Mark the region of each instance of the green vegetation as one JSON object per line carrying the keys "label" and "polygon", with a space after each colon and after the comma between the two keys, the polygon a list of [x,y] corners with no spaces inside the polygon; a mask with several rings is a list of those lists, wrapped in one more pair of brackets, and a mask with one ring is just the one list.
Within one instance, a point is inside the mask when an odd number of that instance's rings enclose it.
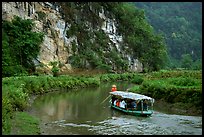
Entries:
{"label": "green vegetation", "polygon": [[33,59],[37,58],[37,56],[40,50],[39,46],[43,40],[43,35],[42,33],[34,32],[32,31],[34,24],[31,19],[24,20],[19,17],[15,16],[14,15],[14,19],[11,22],[3,20],[2,25],[2,75],[3,77],[7,77],[17,75],[27,75],[28,72],[34,72],[35,70],[35,66],[33,62]]}
{"label": "green vegetation", "polygon": [[[201,64],[202,64],[201,58],[202,56],[202,2],[135,2],[136,7],[144,10],[146,17],[148,21],[154,28],[156,32],[162,34],[165,38],[166,43],[169,57],[169,62],[168,67],[173,68],[178,68],[183,67],[189,69],[196,69],[198,70],[202,68]],[[188,58],[190,57],[192,61],[191,66],[182,63],[182,56],[188,54]],[[199,65],[197,65],[199,61]]]}
{"label": "green vegetation", "polygon": [[[52,70],[53,76],[45,75],[40,75],[35,72],[35,66],[33,60],[37,58],[40,48],[39,46],[43,40],[43,33],[32,32],[34,24],[31,19],[24,20],[19,17],[15,16],[11,22],[3,20],[2,25],[2,75],[4,78],[2,80],[2,134],[11,134],[11,130],[15,125],[17,129],[14,134],[39,134],[39,130],[37,127],[39,121],[23,112],[29,105],[28,102],[30,95],[40,95],[61,88],[68,89],[92,86],[99,86],[101,82],[117,81],[120,80],[124,81],[128,80],[137,85],[128,90],[130,91],[145,94],[156,99],[162,99],[170,103],[178,104],[186,107],[195,108],[202,111],[202,71],[187,71],[186,69],[200,70],[202,68],[201,59],[201,35],[200,12],[194,12],[191,16],[187,17],[186,10],[191,13],[188,8],[184,8],[184,12],[174,18],[176,13],[179,13],[182,4],[160,3],[166,5],[157,14],[153,12],[149,12],[135,8],[134,3],[118,2],[109,2],[105,3],[99,2],[90,2],[86,3],[72,2],[57,2],[61,7],[61,14],[65,21],[71,25],[67,33],[68,38],[76,36],[78,40],[72,42],[71,56],[68,60],[74,68],[92,69],[107,72],[106,74],[90,75],[58,75],[61,64],[55,61],[51,61]],[[109,37],[100,27],[104,20],[97,15],[104,10],[104,15],[110,19],[115,19],[115,25],[118,28],[116,34],[123,36],[123,42],[120,43],[122,51],[119,52],[114,43],[110,41]],[[143,74],[133,73],[127,73],[128,67],[128,58],[124,55],[129,55],[133,58],[137,58],[142,63],[144,68],[144,72],[152,72]],[[155,34],[153,27],[149,25],[145,17],[145,12],[147,12],[148,19],[154,21],[150,23],[156,28],[157,32],[163,31],[166,34]],[[181,67],[185,70],[166,71],[162,69],[166,65],[171,68],[176,68]],[[47,15],[42,12],[37,12],[40,21]],[[187,6],[194,11],[196,6],[191,3],[186,3]],[[157,5],[152,7],[147,5],[145,8],[158,9]],[[164,40],[165,36],[168,46],[168,53]],[[24,76],[34,73],[39,76]],[[163,18],[162,14],[168,15],[168,18]],[[121,74],[113,74],[112,72],[121,72]],[[54,30],[51,30],[52,35],[55,36]],[[200,8],[199,3],[195,4]],[[171,9],[176,10],[167,10],[164,8]],[[190,20],[194,21],[191,24]],[[171,55],[168,58],[167,54]],[[31,127],[33,130],[29,131]],[[170,61],[168,66],[168,60]]]}
{"label": "green vegetation", "polygon": [[200,71],[162,71],[158,72],[154,72],[149,74],[144,77],[145,81],[138,86],[134,87],[132,87],[129,91],[135,92],[147,95],[152,97],[156,99],[157,100],[163,99],[167,102],[176,104],[177,103],[184,104],[181,106],[185,106],[186,107],[182,109],[188,109],[195,108],[199,111],[202,110],[202,72]]}
{"label": "green vegetation", "polygon": [[192,67],[193,61],[190,54],[183,54],[182,57],[181,63],[181,67],[187,69],[192,69],[193,65]]}
{"label": "green vegetation", "polygon": [[23,76],[21,77],[15,77],[3,78],[2,85],[2,115],[2,128],[3,134],[9,134],[11,129],[11,118],[13,118],[14,112],[17,111],[22,111],[26,108],[27,108],[29,104],[28,103],[29,96],[34,94],[35,95],[41,94],[52,91],[51,89],[56,90],[54,89],[63,88],[69,89],[70,88],[75,88],[91,86],[98,86],[100,83],[99,78],[84,77],[68,76],[60,76],[56,77],[48,76]]}
{"label": "green vegetation", "polygon": [[103,82],[116,81],[121,80],[125,81],[130,80],[137,74],[133,73],[124,73],[122,74],[103,74],[100,76],[100,80]]}
{"label": "green vegetation", "polygon": [[[54,4],[61,6],[60,12],[67,25],[71,25],[67,31],[67,37],[76,36],[77,40],[72,41],[72,48],[66,52],[72,53],[68,61],[75,68],[93,69],[102,70],[108,72],[126,72],[129,68],[128,64],[130,63],[126,55],[130,55],[130,58],[138,59],[143,65],[143,71],[146,72],[156,71],[165,68],[165,67],[174,68],[182,67],[186,69],[202,69],[201,50],[201,8],[200,3],[147,3],[107,2],[108,3],[96,2],[81,3],[75,2],[57,2]],[[31,20],[25,20],[15,17],[11,22],[7,21],[3,21],[2,26],[2,44],[3,62],[2,60],[3,77],[18,75],[26,75],[31,72],[35,73],[35,66],[33,61],[37,56],[39,52],[39,45],[43,39],[43,34],[31,31],[34,25]],[[124,38],[120,45],[121,53],[116,47],[115,43],[112,42],[109,37],[101,28],[105,20],[99,17],[99,12],[104,13],[107,18],[114,20],[117,29],[115,34]],[[39,19],[44,22],[45,13],[41,11],[37,11]],[[59,71],[55,66],[52,71]],[[55,32],[50,28],[54,38]],[[184,7],[189,7],[192,11],[186,10],[189,8],[182,8]],[[196,10],[198,6],[198,12],[191,12]],[[165,42],[167,43],[168,47],[166,47]],[[160,34],[155,34],[156,31]],[[138,9],[140,8],[145,10]]]}
{"label": "green vegetation", "polygon": [[86,77],[85,75],[79,76],[69,76],[61,75],[57,77],[47,76],[31,76],[11,77],[3,78],[2,83],[2,96],[2,128],[3,134],[10,134],[11,130],[11,120],[12,118],[13,120],[15,111],[22,111],[29,106],[28,102],[29,98],[29,96],[33,95],[37,95],[49,92],[56,90],[60,88],[69,89],[85,87],[92,86],[99,86],[101,81],[108,81],[127,80],[134,76],[134,73],[127,73],[123,74],[119,74],[115,75],[112,74],[108,75],[108,74],[92,76],[87,75]]}
{"label": "green vegetation", "polygon": [[[127,54],[131,55],[131,58],[137,58],[143,65],[146,71],[152,71],[159,70],[164,67],[167,59],[167,55],[163,37],[159,35],[154,34],[153,29],[147,22],[145,18],[144,11],[135,8],[134,4],[125,2],[109,2],[105,3],[99,2],[93,2],[83,3],[73,2],[67,3],[62,2],[56,3],[62,7],[61,13],[65,21],[71,25],[67,33],[67,37],[69,38],[73,36],[77,36],[77,43],[74,41],[72,44],[72,49],[73,55],[69,59],[72,66],[76,68],[87,68],[103,70],[107,72],[111,72],[112,70],[118,72],[124,72],[128,70],[128,58],[123,56]],[[110,19],[114,19],[117,29],[116,35],[123,35],[123,42],[121,42],[121,46],[122,52],[119,52],[114,43],[110,41],[108,36],[101,28],[103,21],[105,21],[98,16],[99,11],[101,14],[103,9],[105,16]]]}
{"label": "green vegetation", "polygon": [[12,133],[10,134],[15,135],[36,135],[40,134],[39,121],[39,119],[35,117],[30,116],[30,115],[25,112],[16,112],[14,115],[14,117],[12,121]]}
{"label": "green vegetation", "polygon": [[24,110],[29,106],[28,102],[29,96],[34,95],[38,95],[60,89],[69,89],[85,87],[92,86],[99,86],[101,82],[105,82],[116,81],[120,80],[123,81],[131,81],[137,85],[129,89],[129,91],[134,92],[141,93],[152,97],[157,100],[162,99],[167,102],[179,105],[187,109],[196,108],[198,112],[202,109],[202,71],[170,71],[162,70],[158,72],[147,73],[143,74],[134,73],[112,74],[106,74],[84,75],[75,75],[71,76],[65,75],[61,75],[57,77],[49,76],[31,76],[11,77],[2,79],[2,128],[3,134],[10,134],[12,125],[11,120],[15,118],[15,112],[20,112]]}
{"label": "green vegetation", "polygon": [[54,77],[58,76],[59,69],[58,65],[60,64],[56,61],[51,61],[53,62],[50,62],[51,67],[52,66],[51,72],[52,71]]}
{"label": "green vegetation", "polygon": [[134,76],[134,78],[130,81],[133,83],[137,84],[141,84],[144,80],[142,76],[138,75]]}
{"label": "green vegetation", "polygon": [[38,15],[39,20],[45,20],[46,14],[44,12],[40,11],[36,11],[36,12]]}

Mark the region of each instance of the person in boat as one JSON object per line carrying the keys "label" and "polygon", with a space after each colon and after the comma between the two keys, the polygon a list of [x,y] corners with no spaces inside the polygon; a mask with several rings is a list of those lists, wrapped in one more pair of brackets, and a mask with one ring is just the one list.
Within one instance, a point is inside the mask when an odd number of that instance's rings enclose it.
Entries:
{"label": "person in boat", "polygon": [[120,107],[125,109],[127,104],[124,99],[120,102]]}
{"label": "person in boat", "polygon": [[128,99],[126,100],[127,104],[127,109],[131,109],[131,99]]}
{"label": "person in boat", "polygon": [[116,102],[116,106],[120,107],[120,99],[117,99]]}
{"label": "person in boat", "polygon": [[147,110],[147,106],[148,108],[147,103],[148,103],[147,100],[144,100],[143,105],[143,110]]}
{"label": "person in boat", "polygon": [[[112,85],[112,89],[111,90],[112,92],[117,91],[117,89],[116,85]],[[117,99],[113,94],[112,99],[112,104],[114,104],[114,101]]]}
{"label": "person in boat", "polygon": [[112,99],[112,105],[114,105],[114,101],[116,103],[117,98],[115,97],[117,96],[113,95],[111,101]]}
{"label": "person in boat", "polygon": [[117,91],[117,89],[116,85],[112,85],[112,89],[111,90],[112,92]]}
{"label": "person in boat", "polygon": [[136,102],[137,108],[135,109],[141,111],[141,101],[138,101]]}
{"label": "person in boat", "polygon": [[113,105],[116,106],[117,100],[118,99],[115,99]]}
{"label": "person in boat", "polygon": [[134,109],[136,109],[137,105],[135,100],[132,100],[131,104],[131,108]]}

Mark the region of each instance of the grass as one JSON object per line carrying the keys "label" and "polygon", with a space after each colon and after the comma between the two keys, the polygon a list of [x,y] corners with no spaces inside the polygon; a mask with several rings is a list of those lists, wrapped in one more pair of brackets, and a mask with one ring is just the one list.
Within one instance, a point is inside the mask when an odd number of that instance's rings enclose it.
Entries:
{"label": "grass", "polygon": [[[26,108],[28,104],[28,100],[29,96],[43,94],[48,92],[52,92],[53,89],[57,89],[62,88],[68,89],[95,86],[99,86],[101,82],[105,82],[116,81],[120,80],[123,81],[131,81],[137,85],[129,89],[129,91],[144,94],[152,97],[157,100],[162,99],[170,103],[174,103],[175,106],[183,106],[190,103],[192,106],[192,108],[197,108],[195,112],[201,109],[202,105],[202,71],[158,71],[160,72],[144,73],[134,73],[112,74],[101,74],[89,73],[74,75],[61,75],[57,77],[47,76],[49,75],[35,76],[31,76],[11,77],[2,79],[2,134],[39,134],[38,128],[33,126],[37,125],[37,120],[24,112],[18,112],[15,110],[22,111]],[[11,125],[12,127],[12,133],[11,130]]]}
{"label": "grass", "polygon": [[3,134],[10,134],[12,125],[14,124],[11,124],[11,120],[12,120],[16,111],[21,111],[25,110],[25,108],[29,106],[28,102],[29,98],[29,96],[36,95],[40,95],[48,92],[52,92],[53,90],[61,88],[64,89],[83,88],[88,87],[99,86],[100,82],[107,81],[127,80],[132,78],[134,76],[133,72],[132,74],[125,73],[126,74],[101,74],[95,75],[97,74],[91,75],[61,75],[57,77],[49,76],[45,75],[37,76],[29,76],[13,77],[3,78],[2,81],[2,114],[2,126]]}
{"label": "grass", "polygon": [[39,119],[28,114],[29,113],[23,112],[16,112],[14,115],[14,119],[12,119],[12,126],[13,124],[12,128],[11,133],[13,135],[36,135],[40,134],[39,121]]}
{"label": "grass", "polygon": [[152,97],[158,101],[159,100],[163,100],[167,102],[172,104],[174,107],[179,109],[181,108],[185,109],[189,113],[196,114],[196,113],[200,115],[200,112],[202,112],[202,71],[190,71],[184,70],[186,71],[166,71],[154,72],[146,74],[145,75],[143,79],[145,80],[139,85],[133,87],[129,89],[129,91],[138,93],[146,95]]}

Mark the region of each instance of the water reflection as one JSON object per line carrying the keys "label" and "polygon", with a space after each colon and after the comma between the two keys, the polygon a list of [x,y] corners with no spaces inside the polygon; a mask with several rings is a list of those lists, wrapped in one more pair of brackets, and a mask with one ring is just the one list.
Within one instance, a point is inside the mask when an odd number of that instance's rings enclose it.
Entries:
{"label": "water reflection", "polygon": [[[168,134],[172,135],[176,134],[183,135],[198,135],[202,134],[202,117],[185,116],[165,114],[157,111],[155,111],[151,117],[143,118],[145,117],[138,117],[127,115],[116,110],[111,109],[109,106],[109,100],[107,100],[103,103],[102,103],[109,95],[111,89],[111,85],[116,83],[104,83],[101,87],[95,88],[85,88],[81,89],[49,93],[43,96],[37,97],[32,105],[32,109],[31,113],[41,119],[43,124],[41,128],[42,134],[56,134],[60,135],[67,134],[75,134],[90,135],[94,134],[99,135],[137,135],[141,134],[146,135],[159,135]],[[118,90],[125,90],[133,85],[127,82],[119,82],[116,84]]]}
{"label": "water reflection", "polygon": [[[105,84],[101,87],[93,88],[86,88],[78,90],[74,90],[61,92],[50,93],[44,96],[42,96],[36,99],[33,105],[33,108],[36,109],[37,113],[44,121],[48,122],[58,120],[63,120],[72,121],[80,123],[81,122],[90,121],[95,122],[103,120],[109,117],[111,117],[111,112],[109,106],[109,99],[108,99],[103,103],[104,99],[105,99],[109,96],[109,92],[111,88],[111,84]],[[123,86],[118,87],[118,89],[123,90],[127,90],[125,89],[129,88],[130,84],[124,83]],[[100,91],[105,91],[103,92]]]}

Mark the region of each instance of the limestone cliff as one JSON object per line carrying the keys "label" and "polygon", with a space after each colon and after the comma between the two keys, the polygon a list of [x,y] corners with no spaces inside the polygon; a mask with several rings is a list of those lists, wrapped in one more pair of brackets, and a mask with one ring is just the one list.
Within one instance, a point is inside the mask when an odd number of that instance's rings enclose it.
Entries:
{"label": "limestone cliff", "polygon": [[[50,71],[50,66],[48,65],[50,61],[60,61],[63,66],[61,67],[61,71],[67,71],[67,70],[71,71],[72,67],[68,58],[73,55],[72,46],[73,40],[77,45],[79,37],[73,36],[68,37],[66,33],[70,28],[71,24],[63,19],[62,15],[60,12],[61,7],[56,4],[48,2],[2,2],[2,19],[8,20],[12,20],[13,16],[15,15],[19,16],[24,19],[33,19],[35,24],[34,31],[44,32],[45,34],[44,40],[41,45],[41,49],[38,58],[34,60],[36,65],[40,63],[44,64]],[[136,59],[132,58],[131,54],[125,53],[122,49],[121,44],[123,41],[121,36],[117,34],[116,23],[114,19],[111,19],[105,16],[103,9],[98,15],[102,20],[102,25],[98,27],[103,30],[107,35],[110,41],[108,44],[110,50],[116,48],[119,53],[129,61],[129,70],[134,71],[142,71],[142,64]],[[112,63],[110,59],[106,62]],[[115,69],[114,63],[112,65],[113,69]],[[86,63],[88,67],[89,66],[87,61]]]}

